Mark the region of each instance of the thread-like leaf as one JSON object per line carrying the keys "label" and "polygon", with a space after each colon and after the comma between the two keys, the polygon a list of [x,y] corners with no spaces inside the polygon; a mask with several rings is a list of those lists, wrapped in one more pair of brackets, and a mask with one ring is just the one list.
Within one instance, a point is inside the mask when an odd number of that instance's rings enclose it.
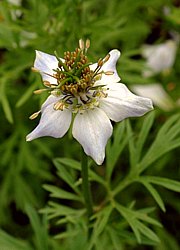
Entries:
{"label": "thread-like leaf", "polygon": [[143,158],[139,164],[139,167],[140,173],[146,169],[150,165],[159,158],[166,153],[180,146],[180,136],[177,135],[180,134],[180,116],[179,114],[171,117],[162,127],[159,131],[158,134],[155,139],[148,151]]}
{"label": "thread-like leaf", "polygon": [[164,203],[161,197],[157,191],[149,182],[146,177],[140,177],[138,180],[144,185],[151,194],[159,206],[162,210],[163,211],[165,212],[166,209],[165,208]]}
{"label": "thread-like leaf", "polygon": [[36,242],[37,248],[39,250],[48,250],[48,239],[47,228],[40,222],[40,218],[38,217],[37,213],[33,208],[33,207],[27,204],[25,209],[28,215],[33,229],[35,233]]}
{"label": "thread-like leaf", "polygon": [[29,244],[22,240],[16,239],[18,238],[13,237],[2,230],[0,230],[0,249],[4,249],[11,250],[9,249],[16,250],[32,250],[34,249],[30,247]]}
{"label": "thread-like leaf", "polygon": [[52,185],[48,185],[46,184],[42,186],[45,188],[43,189],[45,189],[50,192],[51,192],[50,196],[53,197],[63,199],[73,200],[80,201],[82,202],[82,198],[78,196],[77,195],[66,191],[62,189]]}
{"label": "thread-like leaf", "polygon": [[162,186],[168,189],[176,192],[180,192],[180,182],[175,180],[172,180],[168,178],[159,177],[155,176],[145,176],[144,179],[151,183],[161,186]]}

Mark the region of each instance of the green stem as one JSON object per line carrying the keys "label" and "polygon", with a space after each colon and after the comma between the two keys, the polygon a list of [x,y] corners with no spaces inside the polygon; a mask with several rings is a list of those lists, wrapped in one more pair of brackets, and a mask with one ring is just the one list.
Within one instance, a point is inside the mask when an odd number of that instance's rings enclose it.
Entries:
{"label": "green stem", "polygon": [[[93,209],[91,193],[89,184],[88,175],[88,160],[82,148],[82,159],[81,166],[82,174],[81,172],[82,178],[82,186],[84,198],[87,211],[88,221],[88,227],[90,222],[90,217],[91,217],[93,213]],[[91,231],[89,228],[88,236],[90,236],[91,232]]]}

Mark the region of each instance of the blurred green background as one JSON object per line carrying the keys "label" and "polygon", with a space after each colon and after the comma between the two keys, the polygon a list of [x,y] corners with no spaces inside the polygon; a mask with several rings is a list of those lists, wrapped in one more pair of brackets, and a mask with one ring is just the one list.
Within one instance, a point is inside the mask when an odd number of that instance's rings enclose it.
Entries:
{"label": "blurred green background", "polygon": [[[41,76],[31,71],[35,57],[35,49],[51,54],[56,50],[60,56],[67,50],[71,51],[78,46],[78,40],[89,38],[91,42],[91,46],[89,50],[89,57],[94,62],[103,57],[112,49],[116,48],[120,50],[122,54],[117,66],[117,69],[122,81],[130,88],[137,84],[145,85],[159,82],[173,101],[173,108],[167,111],[155,106],[156,118],[148,138],[149,143],[153,140],[159,128],[173,115],[179,112],[180,76],[180,66],[178,41],[175,60],[171,68],[167,71],[159,73],[147,78],[142,76],[146,61],[142,56],[142,48],[144,44],[159,44],[171,39],[176,41],[180,30],[180,16],[179,1],[174,0],[113,0],[109,1],[101,0],[22,0],[16,1],[0,0],[0,122],[1,126],[0,143],[0,250],[33,249],[44,250],[48,244],[50,249],[67,249],[62,241],[53,239],[54,235],[64,230],[53,223],[46,226],[46,220],[42,215],[38,215],[37,211],[45,206],[48,200],[48,194],[41,185],[48,183],[64,187],[63,182],[58,179],[52,160],[57,157],[68,157],[79,160],[80,156],[77,153],[79,149],[78,143],[72,139],[70,134],[59,140],[51,138],[42,138],[29,143],[25,142],[25,137],[37,124],[37,120],[30,121],[28,117],[38,110],[47,96],[45,94],[39,95],[33,95],[34,90],[42,87]],[[166,206],[166,214],[157,208],[156,216],[163,225],[163,229],[158,229],[157,233],[162,242],[155,246],[139,245],[135,240],[130,243],[124,241],[120,249],[133,249],[174,250],[178,249],[180,234],[179,230],[180,220],[179,214],[180,210],[179,198],[177,194],[160,188],[161,194]],[[175,149],[164,156],[159,160],[155,167],[150,170],[150,174],[156,174],[179,181],[179,168],[180,164],[179,151]],[[140,204],[145,207],[149,205],[154,206],[154,202],[141,187],[137,185],[135,190],[131,187],[124,193],[124,199],[131,200],[137,199]],[[128,154],[126,149],[123,156],[119,161],[119,172],[126,172],[126,167],[128,160]],[[49,234],[48,239],[50,243],[47,244],[38,241],[38,234],[46,235],[48,227]],[[132,119],[133,128],[138,132],[144,118],[138,120]]]}

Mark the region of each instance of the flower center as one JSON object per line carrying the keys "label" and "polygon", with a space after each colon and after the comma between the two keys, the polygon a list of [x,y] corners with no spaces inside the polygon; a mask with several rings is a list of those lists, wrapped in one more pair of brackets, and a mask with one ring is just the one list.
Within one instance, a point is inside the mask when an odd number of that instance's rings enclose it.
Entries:
{"label": "flower center", "polygon": [[58,67],[55,71],[54,77],[57,79],[58,87],[60,91],[67,94],[71,94],[73,96],[77,96],[81,93],[85,93],[90,88],[94,85],[95,80],[94,79],[95,76],[93,71],[91,71],[89,65],[87,56],[83,53],[85,52],[79,48],[78,47],[75,51],[71,52],[68,51],[64,53],[64,60],[62,60],[58,58],[59,64],[58,62]]}
{"label": "flower center", "polygon": [[57,85],[52,85],[50,82],[44,81],[44,85],[48,88],[33,92],[37,94],[41,93],[46,90],[50,91],[50,94],[54,95],[60,98],[58,102],[54,104],[54,110],[63,110],[66,108],[71,109],[72,113],[82,112],[87,109],[93,109],[94,107],[99,105],[99,99],[107,97],[106,91],[107,89],[102,85],[95,86],[95,82],[101,79],[102,74],[111,75],[114,73],[112,72],[105,72],[101,69],[105,62],[109,60],[110,56],[109,54],[103,59],[99,59],[95,70],[91,70],[90,66],[91,64],[88,59],[87,55],[87,51],[90,45],[90,41],[86,39],[86,43],[81,39],[79,42],[79,48],[76,48],[75,51],[71,52],[68,51],[64,53],[64,58],[61,60],[55,52],[55,55],[58,61],[58,66],[55,70],[53,68],[54,74],[50,75],[57,80]]}

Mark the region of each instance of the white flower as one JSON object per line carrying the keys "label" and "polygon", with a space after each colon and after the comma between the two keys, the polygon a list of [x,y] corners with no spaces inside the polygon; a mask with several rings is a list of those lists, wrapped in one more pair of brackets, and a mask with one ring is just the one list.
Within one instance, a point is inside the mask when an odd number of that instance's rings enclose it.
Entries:
{"label": "white flower", "polygon": [[163,110],[165,111],[169,111],[173,109],[175,106],[175,104],[173,100],[159,83],[151,83],[153,84],[139,85],[133,85],[131,89],[136,93],[145,97],[152,99],[153,103]]}
{"label": "white flower", "polygon": [[20,35],[20,47],[25,47],[29,45],[30,42],[31,44],[31,41],[37,38],[37,34],[34,32],[29,32],[25,30],[22,30],[19,35]]}
{"label": "white flower", "polygon": [[[113,129],[110,120],[118,122],[128,117],[138,117],[143,115],[152,109],[152,103],[150,99],[137,96],[130,92],[124,84],[118,83],[120,79],[116,70],[116,63],[120,55],[119,50],[112,50],[104,59],[100,59],[97,64],[89,64],[86,54],[87,50],[83,45],[73,52],[66,52],[64,59],[59,58],[36,50],[36,56],[34,68],[41,73],[44,83],[49,89],[50,95],[42,106],[41,111],[42,115],[38,126],[27,136],[26,140],[30,141],[37,138],[45,136],[51,136],[57,138],[63,137],[69,128],[73,117],[72,132],[73,136],[82,146],[86,154],[92,157],[98,165],[102,164],[105,156],[105,147],[109,138],[112,134]],[[37,112],[31,118],[35,118],[39,112]],[[36,93],[42,92],[39,89]]]}
{"label": "white flower", "polygon": [[13,20],[15,20],[22,15],[22,11],[19,9],[15,9],[18,7],[20,7],[22,3],[22,0],[8,0],[9,3],[13,5],[11,6],[15,6],[16,8],[14,8],[14,9],[10,7],[10,9],[11,15]]}
{"label": "white flower", "polygon": [[172,40],[169,40],[164,43],[156,45],[145,45],[143,48],[142,54],[147,61],[146,64],[147,68],[148,69],[144,70],[143,74],[145,77],[149,77],[153,75],[154,74],[160,73],[162,71],[169,69],[173,66],[175,59],[176,55],[177,45],[176,41]]}

